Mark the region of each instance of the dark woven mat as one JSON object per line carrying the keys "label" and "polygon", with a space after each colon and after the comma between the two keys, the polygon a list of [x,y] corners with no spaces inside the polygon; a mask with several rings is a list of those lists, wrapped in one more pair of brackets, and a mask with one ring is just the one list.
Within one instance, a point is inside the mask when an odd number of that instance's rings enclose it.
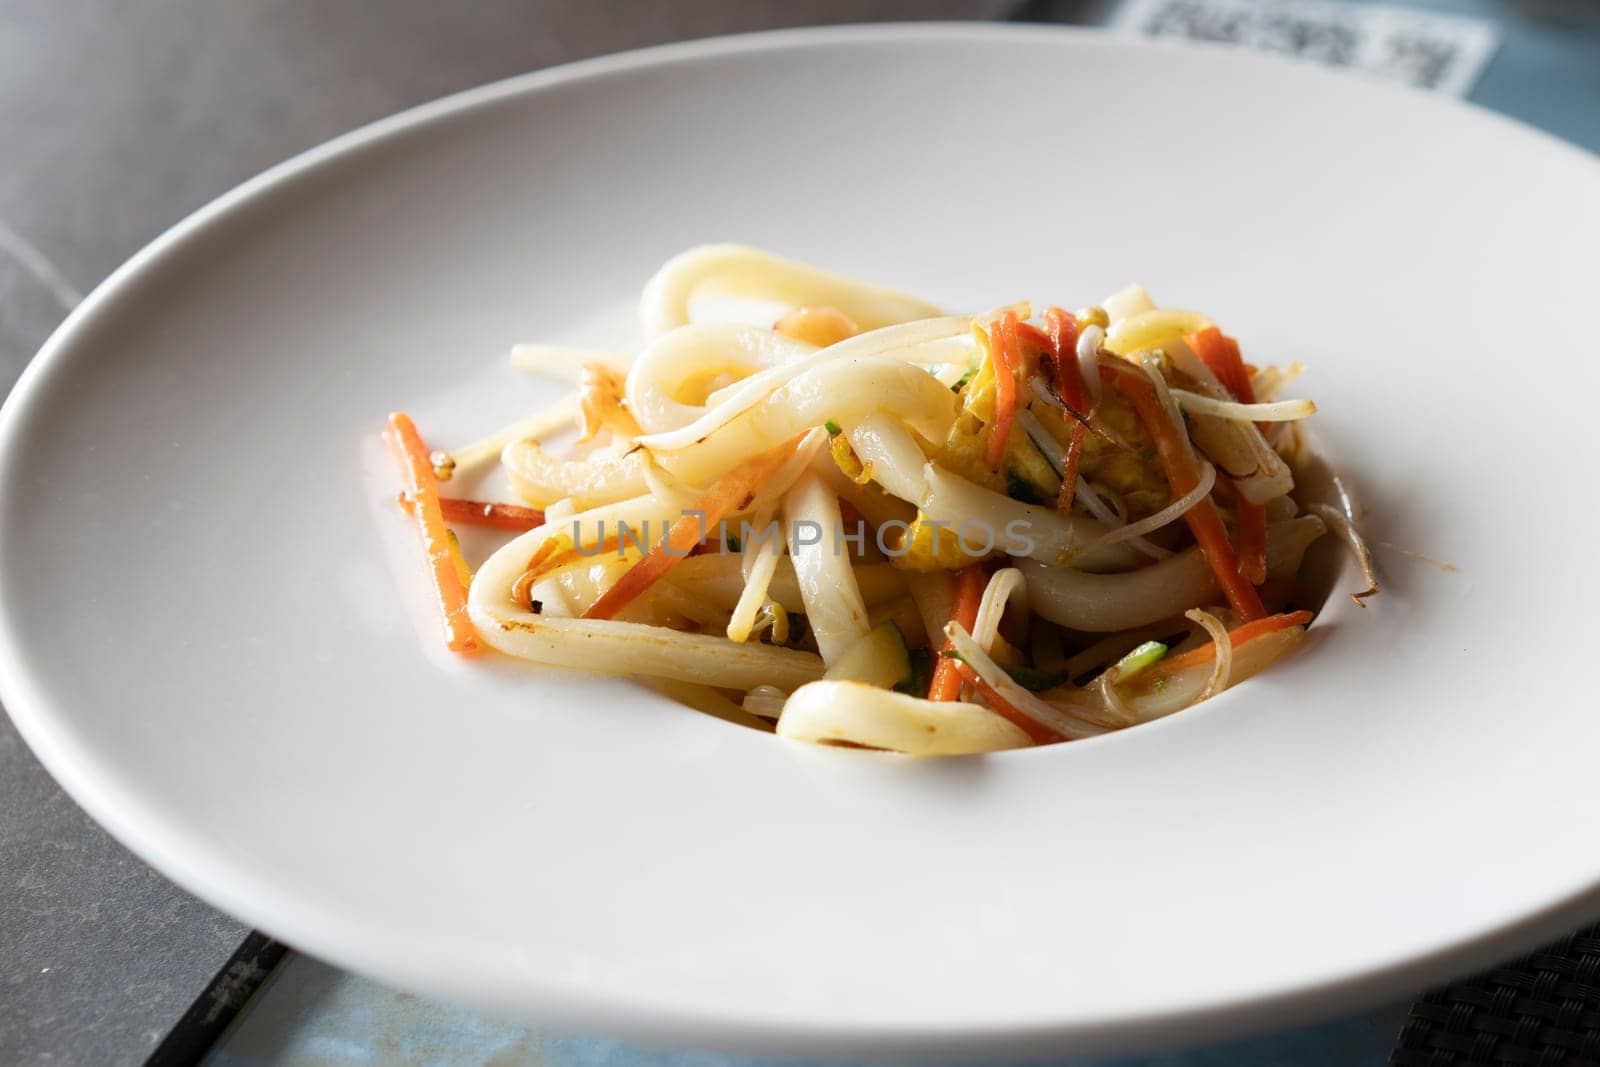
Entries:
{"label": "dark woven mat", "polygon": [[1413,1006],[1390,1063],[1394,1067],[1463,1067],[1467,1065],[1600,1065],[1600,928],[1598,924],[1497,969],[1426,995]]}

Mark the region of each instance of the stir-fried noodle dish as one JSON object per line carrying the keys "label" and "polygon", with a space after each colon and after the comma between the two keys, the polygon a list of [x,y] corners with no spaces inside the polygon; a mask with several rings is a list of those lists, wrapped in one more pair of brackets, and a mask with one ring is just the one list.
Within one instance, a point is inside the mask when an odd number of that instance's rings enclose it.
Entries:
{"label": "stir-fried noodle dish", "polygon": [[[636,355],[532,344],[513,349],[513,367],[576,383],[555,406],[452,451],[424,441],[407,414],[391,415],[387,435],[405,481],[400,503],[420,531],[449,648],[634,677],[702,712],[791,739],[924,755],[976,753],[1082,739],[1170,715],[1251,677],[1294,647],[1312,619],[1299,578],[1308,546],[1330,531],[1347,542],[1370,575],[1370,558],[1346,511],[1297,499],[1293,463],[1312,402],[1281,395],[1300,370],[1246,362],[1237,343],[1199,312],[1159,307],[1138,284],[1076,311],[1019,303],[976,315],[950,314],[913,297],[741,246],[700,246],[671,259],[645,286],[640,309],[646,344]],[[453,531],[464,524],[500,529],[510,537],[472,573]],[[450,489],[498,464],[518,504],[461,499]]]}

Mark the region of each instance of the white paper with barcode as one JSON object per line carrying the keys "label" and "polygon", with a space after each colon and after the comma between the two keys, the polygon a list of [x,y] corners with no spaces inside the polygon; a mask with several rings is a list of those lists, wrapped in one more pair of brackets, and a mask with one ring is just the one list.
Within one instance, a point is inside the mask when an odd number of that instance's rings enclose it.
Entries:
{"label": "white paper with barcode", "polygon": [[1485,20],[1386,6],[1329,2],[1325,0],[1127,0],[1111,20],[1114,29],[1152,36],[1230,43],[1354,70],[1380,78],[1460,96],[1471,90],[1499,43],[1499,29]]}

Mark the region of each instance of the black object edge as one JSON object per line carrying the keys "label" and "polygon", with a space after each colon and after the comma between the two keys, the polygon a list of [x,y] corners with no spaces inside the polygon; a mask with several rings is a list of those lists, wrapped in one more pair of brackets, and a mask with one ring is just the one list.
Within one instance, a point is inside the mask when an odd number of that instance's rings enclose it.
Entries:
{"label": "black object edge", "polygon": [[1457,1065],[1600,1065],[1600,928],[1599,924],[1580,931],[1507,964],[1427,994],[1413,1005],[1390,1061],[1391,1067],[1453,1067]]}
{"label": "black object edge", "polygon": [[199,1063],[255,994],[280,965],[288,951],[286,946],[258,932],[252,931],[212,979],[145,1062],[145,1067],[190,1067]]}

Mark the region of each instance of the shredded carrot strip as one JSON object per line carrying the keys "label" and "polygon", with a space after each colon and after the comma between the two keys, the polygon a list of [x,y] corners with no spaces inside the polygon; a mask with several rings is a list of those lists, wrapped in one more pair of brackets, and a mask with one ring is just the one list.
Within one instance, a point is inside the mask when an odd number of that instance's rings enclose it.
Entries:
{"label": "shredded carrot strip", "polygon": [[1241,496],[1236,505],[1239,524],[1239,562],[1241,573],[1253,585],[1260,586],[1266,579],[1267,524],[1264,506],[1250,502]]}
{"label": "shredded carrot strip", "polygon": [[[951,618],[969,632],[975,625],[983,594],[987,584],[987,577],[981,564],[974,564],[957,572],[955,597],[952,605]],[[941,655],[936,663],[927,699],[934,701],[953,701],[959,699],[961,682],[957,660]],[[942,651],[949,651],[951,646],[947,639]]]}
{"label": "shredded carrot strip", "polygon": [[1006,310],[992,329],[990,349],[994,365],[996,381],[995,401],[996,405],[995,420],[986,443],[986,462],[991,469],[998,470],[1004,458],[1015,415],[1017,403],[1017,373],[1021,360],[1018,320],[1014,311]]}
{"label": "shredded carrot strip", "polygon": [[[463,499],[441,498],[439,502],[444,520],[448,523],[463,523],[522,532],[544,525],[543,511],[516,505],[475,501]],[[409,513],[413,511],[413,499],[408,492],[399,494],[399,504]]]}
{"label": "shredded carrot strip", "polygon": [[1207,367],[1213,372],[1224,387],[1241,403],[1255,403],[1250,377],[1243,362],[1237,341],[1222,334],[1218,327],[1212,326],[1188,336],[1186,340],[1190,347]]}
{"label": "shredded carrot strip", "polygon": [[[1235,340],[1222,334],[1219,329],[1213,326],[1188,336],[1185,341],[1235,399],[1242,403],[1254,403],[1255,399],[1249,371],[1242,359],[1239,346]],[[1266,521],[1264,507],[1246,500],[1236,492],[1234,496],[1239,523],[1239,559],[1241,572],[1250,583],[1257,586],[1266,580]],[[1257,423],[1258,429],[1264,429],[1267,424]]]}
{"label": "shredded carrot strip", "polygon": [[759,485],[773,475],[794,453],[804,434],[799,434],[782,445],[747,460],[714,483],[669,529],[666,535],[648,554],[632,567],[583,614],[589,619],[611,619],[681,561],[730,514],[739,508]]}
{"label": "shredded carrot strip", "polygon": [[1008,701],[986,681],[969,664],[944,657],[945,661],[955,663],[962,679],[973,686],[984,699],[990,708],[1024,731],[1035,744],[1051,744],[1069,740],[1049,727],[1028,716]]}
{"label": "shredded carrot strip", "polygon": [[[1127,398],[1155,443],[1172,493],[1177,498],[1191,491],[1199,484],[1200,475],[1166,409],[1143,372],[1130,363],[1120,362],[1116,364],[1101,363],[1101,375]],[[1184,517],[1231,606],[1246,620],[1263,618],[1265,610],[1252,584],[1245,578],[1214,503],[1208,496],[1185,513]]]}
{"label": "shredded carrot strip", "polygon": [[[1254,367],[1243,362],[1239,346],[1236,340],[1221,333],[1219,329],[1213,326],[1188,336],[1186,341],[1198,356],[1236,400],[1243,403],[1255,403],[1252,381]],[[1257,422],[1257,429],[1264,433],[1269,429],[1270,423]]]}
{"label": "shredded carrot strip", "polygon": [[1063,477],[1056,504],[1057,513],[1067,514],[1072,510],[1075,498],[1075,492],[1083,449],[1088,429],[1083,422],[1073,424],[1067,447],[1064,452]]}
{"label": "shredded carrot strip", "polygon": [[1267,522],[1264,506],[1247,500],[1239,491],[1237,486],[1230,478],[1218,477],[1216,485],[1217,492],[1231,503],[1235,511],[1238,527],[1236,539],[1240,571],[1251,584],[1259,587],[1266,579]]}
{"label": "shredded carrot strip", "polygon": [[[1249,641],[1267,634],[1309,623],[1314,616],[1310,611],[1303,611],[1267,616],[1244,623],[1228,632],[1231,647],[1236,650]],[[1210,662],[1216,656],[1216,645],[1214,641],[1163,661],[1159,666],[1161,673],[1169,674]]]}
{"label": "shredded carrot strip", "polygon": [[1056,392],[1065,404],[1081,418],[1074,423],[1064,455],[1063,477],[1056,504],[1057,512],[1070,513],[1074,503],[1077,478],[1088,428],[1083,419],[1089,415],[1090,396],[1079,368],[1076,351],[1080,328],[1074,316],[1058,307],[1050,307],[1045,314],[1049,344],[1053,357]]}
{"label": "shredded carrot strip", "polygon": [[1019,333],[1019,338],[1041,351],[1049,351],[1053,348],[1050,339],[1044,330],[1030,323],[1020,322],[1018,327]]}
{"label": "shredded carrot strip", "polygon": [[1050,307],[1044,316],[1055,367],[1055,388],[1062,401],[1076,413],[1086,417],[1089,413],[1089,393],[1081,373],[1077,358],[1077,347],[1080,328],[1075,316],[1058,307]]}
{"label": "shredded carrot strip", "polygon": [[457,572],[442,509],[430,454],[410,417],[404,411],[390,414],[386,436],[407,481],[407,490],[414,503],[412,511],[427,556],[444,626],[447,645],[452,651],[467,652],[477,649],[477,639],[466,610],[466,591]]}

